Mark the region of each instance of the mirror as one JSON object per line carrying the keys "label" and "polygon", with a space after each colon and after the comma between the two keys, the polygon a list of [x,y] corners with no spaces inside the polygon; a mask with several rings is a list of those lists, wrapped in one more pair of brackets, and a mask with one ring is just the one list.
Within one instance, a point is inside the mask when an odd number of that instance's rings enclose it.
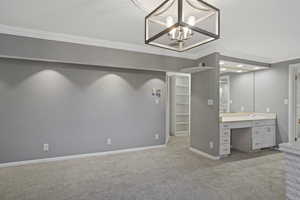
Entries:
{"label": "mirror", "polygon": [[244,112],[248,113],[251,112],[255,112],[255,73],[256,71],[268,69],[268,67],[245,64],[234,62],[220,60],[220,76],[219,81],[220,103],[220,113],[231,113]]}
{"label": "mirror", "polygon": [[254,72],[249,72],[247,73],[227,73],[220,76],[219,85],[220,83],[220,113],[224,113],[249,112],[254,112]]}

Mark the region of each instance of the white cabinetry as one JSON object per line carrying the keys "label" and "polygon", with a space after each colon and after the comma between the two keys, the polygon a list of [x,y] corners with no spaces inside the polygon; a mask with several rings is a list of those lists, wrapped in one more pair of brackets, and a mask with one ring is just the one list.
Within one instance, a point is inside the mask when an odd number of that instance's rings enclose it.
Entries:
{"label": "white cabinetry", "polygon": [[272,147],[276,145],[276,125],[275,120],[261,120],[249,121],[231,122],[221,123],[220,128],[220,156],[222,156],[230,154],[230,149],[232,148],[237,149],[241,151],[248,152],[255,150],[258,150],[264,148]]}
{"label": "white cabinetry", "polygon": [[171,86],[170,90],[171,98],[171,135],[180,136],[184,136],[189,135],[190,125],[190,78],[189,76],[179,75],[173,75],[175,76],[171,76]]}
{"label": "white cabinetry", "polygon": [[276,139],[275,120],[263,120],[258,123],[254,123],[254,126],[252,130],[252,150],[255,150],[263,148],[271,147],[276,145]]}
{"label": "white cabinetry", "polygon": [[221,126],[220,129],[221,130],[220,133],[220,155],[226,155],[230,154],[230,147],[231,149],[230,140],[230,130],[229,128],[225,128]]}

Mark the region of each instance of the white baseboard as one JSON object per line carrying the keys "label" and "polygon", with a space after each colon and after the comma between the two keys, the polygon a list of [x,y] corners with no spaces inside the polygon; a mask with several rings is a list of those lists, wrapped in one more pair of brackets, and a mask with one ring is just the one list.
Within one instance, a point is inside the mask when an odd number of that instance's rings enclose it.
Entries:
{"label": "white baseboard", "polygon": [[204,157],[214,160],[219,160],[220,158],[220,157],[209,155],[211,154],[206,153],[194,148],[190,147],[190,151],[191,151]]}
{"label": "white baseboard", "polygon": [[12,162],[4,163],[0,164],[0,168],[10,167],[17,166],[27,165],[32,164],[44,163],[51,162],[68,160],[82,158],[98,156],[102,156],[109,155],[125,153],[139,151],[147,150],[151,149],[160,148],[166,147],[165,143],[164,145],[159,145],[144,147],[136,148],[132,148],[128,149],[118,150],[103,152],[92,153],[84,154],[80,154],[67,156],[63,156],[50,158],[39,159],[22,161]]}

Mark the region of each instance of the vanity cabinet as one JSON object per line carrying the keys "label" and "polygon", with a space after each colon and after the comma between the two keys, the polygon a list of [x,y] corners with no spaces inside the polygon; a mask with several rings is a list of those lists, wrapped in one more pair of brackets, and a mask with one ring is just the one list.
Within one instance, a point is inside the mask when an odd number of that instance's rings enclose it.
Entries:
{"label": "vanity cabinet", "polygon": [[219,152],[220,156],[224,156],[231,153],[231,148],[239,150],[245,152],[250,152],[252,151],[275,146],[276,144],[276,122],[274,118],[270,120],[264,120],[244,121],[240,121],[221,123],[220,126],[220,148]]}
{"label": "vanity cabinet", "polygon": [[263,148],[271,147],[276,145],[276,135],[275,124],[275,120],[271,120],[273,121],[262,121],[262,122],[258,124],[253,124],[255,125],[252,130],[252,150],[257,150]]}
{"label": "vanity cabinet", "polygon": [[230,154],[231,145],[230,144],[230,128],[225,128],[221,126],[220,129],[221,130],[220,133],[220,155],[226,155]]}

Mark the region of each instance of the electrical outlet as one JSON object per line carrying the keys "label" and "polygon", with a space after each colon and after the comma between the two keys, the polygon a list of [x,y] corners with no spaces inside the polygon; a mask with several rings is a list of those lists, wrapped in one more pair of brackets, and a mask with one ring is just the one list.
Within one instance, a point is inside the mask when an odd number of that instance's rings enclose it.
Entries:
{"label": "electrical outlet", "polygon": [[266,112],[269,113],[270,112],[270,108],[266,108]]}
{"label": "electrical outlet", "polygon": [[43,144],[43,150],[44,152],[48,152],[49,150],[49,144]]}
{"label": "electrical outlet", "polygon": [[159,138],[159,134],[155,134],[155,139],[158,140]]}
{"label": "electrical outlet", "polygon": [[287,105],[288,105],[289,101],[288,99],[284,99],[284,104]]}
{"label": "electrical outlet", "polygon": [[230,100],[230,104],[233,104],[233,100]]}
{"label": "electrical outlet", "polygon": [[112,142],[111,138],[108,138],[107,141],[107,145],[111,145],[112,143]]}
{"label": "electrical outlet", "polygon": [[214,144],[211,140],[209,143],[210,149],[213,149],[214,148]]}
{"label": "electrical outlet", "polygon": [[158,98],[156,100],[155,98],[155,103],[158,104],[160,103],[158,102],[160,102]]}

